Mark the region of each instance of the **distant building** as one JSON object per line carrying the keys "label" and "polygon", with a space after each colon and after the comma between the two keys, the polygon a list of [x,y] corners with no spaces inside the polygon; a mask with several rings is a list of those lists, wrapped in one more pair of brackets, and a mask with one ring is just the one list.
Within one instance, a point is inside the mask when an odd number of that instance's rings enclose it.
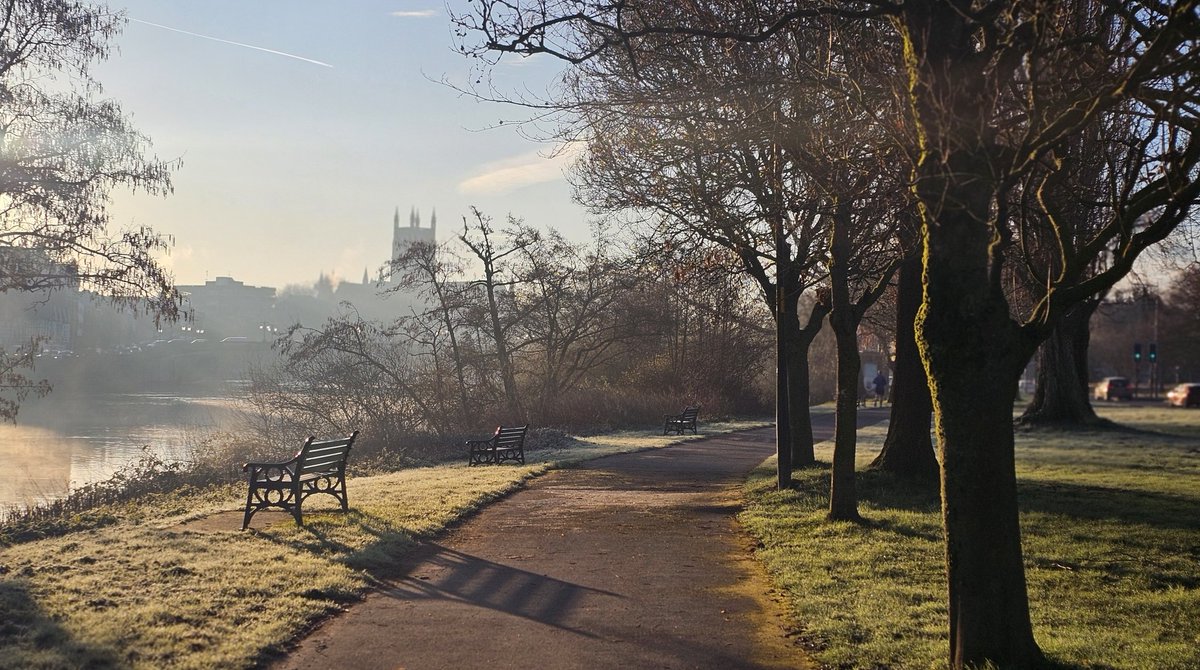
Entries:
{"label": "distant building", "polygon": [[395,261],[403,254],[408,247],[417,242],[423,242],[429,244],[436,244],[436,225],[437,221],[436,210],[432,211],[429,228],[420,228],[420,213],[415,207],[410,211],[409,227],[401,227],[399,210],[397,206],[394,216],[393,240],[391,260]]}
{"label": "distant building", "polygon": [[270,287],[259,287],[249,286],[230,277],[220,276],[201,285],[181,285],[177,287],[186,299],[185,308],[193,311],[193,322],[197,328],[203,328],[207,334],[227,336],[257,336],[264,326],[278,326],[274,322],[275,289]]}
{"label": "distant building", "polygon": [[35,338],[47,338],[46,346],[73,348],[79,325],[79,293],[73,290],[46,291],[41,290],[34,292],[12,291],[0,294],[0,347],[10,348],[28,343]]}
{"label": "distant building", "polygon": [[0,291],[0,346],[11,347],[29,343],[33,338],[46,338],[51,346],[72,347],[78,330],[80,294],[76,267],[55,262],[45,249],[0,246],[0,274],[9,290]]}
{"label": "distant building", "polygon": [[[46,339],[45,347],[62,349],[77,347],[98,350],[157,339],[186,338],[216,340],[226,337],[246,337],[254,340],[271,339],[271,334],[298,322],[314,327],[341,309],[340,304],[348,301],[363,318],[389,321],[414,310],[419,299],[414,292],[395,290],[383,268],[376,274],[364,267],[361,282],[343,281],[322,271],[313,285],[289,288],[279,295],[275,288],[250,286],[229,276],[220,276],[201,285],[177,285],[184,298],[183,310],[191,315],[191,320],[158,324],[132,310],[118,310],[100,296],[81,290],[77,281],[53,291],[11,291],[0,294],[0,347],[12,348],[38,337]],[[397,259],[414,243],[436,244],[436,210],[431,211],[428,227],[422,227],[420,212],[413,206],[407,226],[402,226],[398,206],[393,216],[393,239],[389,261]],[[9,274],[46,274],[51,261],[39,250],[0,249],[0,270]]]}

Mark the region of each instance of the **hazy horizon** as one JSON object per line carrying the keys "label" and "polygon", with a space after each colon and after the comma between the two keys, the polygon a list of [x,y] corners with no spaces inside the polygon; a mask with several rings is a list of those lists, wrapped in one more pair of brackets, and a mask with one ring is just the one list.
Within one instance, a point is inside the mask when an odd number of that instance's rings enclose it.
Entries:
{"label": "hazy horizon", "polygon": [[[565,158],[545,159],[553,147],[526,139],[510,128],[488,129],[501,120],[522,119],[522,110],[463,97],[438,79],[467,84],[472,64],[453,49],[445,6],[441,2],[375,1],[333,6],[271,0],[249,4],[221,0],[201,6],[133,0],[109,6],[126,10],[129,21],[110,59],[94,68],[106,96],[118,100],[161,158],[183,160],[174,177],[174,194],[163,198],[116,192],[112,208],[114,229],[147,225],[176,239],[167,263],[179,284],[193,285],[226,275],[250,285],[276,287],[312,283],[322,274],[360,282],[364,268],[372,275],[390,256],[392,220],[398,206],[405,226],[410,208],[418,207],[425,226],[436,208],[440,241],[449,238],[473,204],[500,221],[511,212],[536,226],[552,226],[574,239],[586,235],[586,212],[573,202],[561,171]],[[498,86],[551,79],[558,66],[549,59],[533,58],[500,67]]]}

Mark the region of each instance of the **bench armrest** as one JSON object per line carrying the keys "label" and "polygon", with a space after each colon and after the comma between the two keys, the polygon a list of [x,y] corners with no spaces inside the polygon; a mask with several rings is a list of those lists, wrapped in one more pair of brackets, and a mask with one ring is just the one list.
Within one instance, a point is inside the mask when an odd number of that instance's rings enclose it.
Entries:
{"label": "bench armrest", "polygon": [[282,462],[252,462],[244,463],[242,467],[243,472],[251,471],[258,472],[270,468],[277,468],[291,472],[298,461],[298,455],[286,461]]}
{"label": "bench armrest", "polygon": [[464,443],[468,446],[487,445],[493,444],[493,439],[487,439],[485,440],[469,440]]}

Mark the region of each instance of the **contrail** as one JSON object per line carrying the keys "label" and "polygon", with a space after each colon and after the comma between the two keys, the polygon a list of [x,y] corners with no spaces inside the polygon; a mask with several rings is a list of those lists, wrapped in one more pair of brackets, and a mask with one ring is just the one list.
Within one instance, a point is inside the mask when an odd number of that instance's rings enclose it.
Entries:
{"label": "contrail", "polygon": [[130,21],[195,37],[265,52],[290,58],[325,67],[334,68],[331,64],[280,51],[201,34],[151,22],[129,17]]}

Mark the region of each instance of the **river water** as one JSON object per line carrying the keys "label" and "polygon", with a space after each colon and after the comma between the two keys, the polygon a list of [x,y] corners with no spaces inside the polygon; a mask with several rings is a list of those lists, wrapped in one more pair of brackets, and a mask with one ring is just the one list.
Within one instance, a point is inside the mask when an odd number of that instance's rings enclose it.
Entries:
{"label": "river water", "polygon": [[138,460],[147,449],[164,460],[187,460],[197,443],[215,430],[234,425],[239,414],[228,397],[160,394],[85,393],[63,394],[56,391],[45,398],[28,400],[22,404],[17,425],[0,423],[0,510],[63,497],[71,488],[106,479],[122,468]]}

